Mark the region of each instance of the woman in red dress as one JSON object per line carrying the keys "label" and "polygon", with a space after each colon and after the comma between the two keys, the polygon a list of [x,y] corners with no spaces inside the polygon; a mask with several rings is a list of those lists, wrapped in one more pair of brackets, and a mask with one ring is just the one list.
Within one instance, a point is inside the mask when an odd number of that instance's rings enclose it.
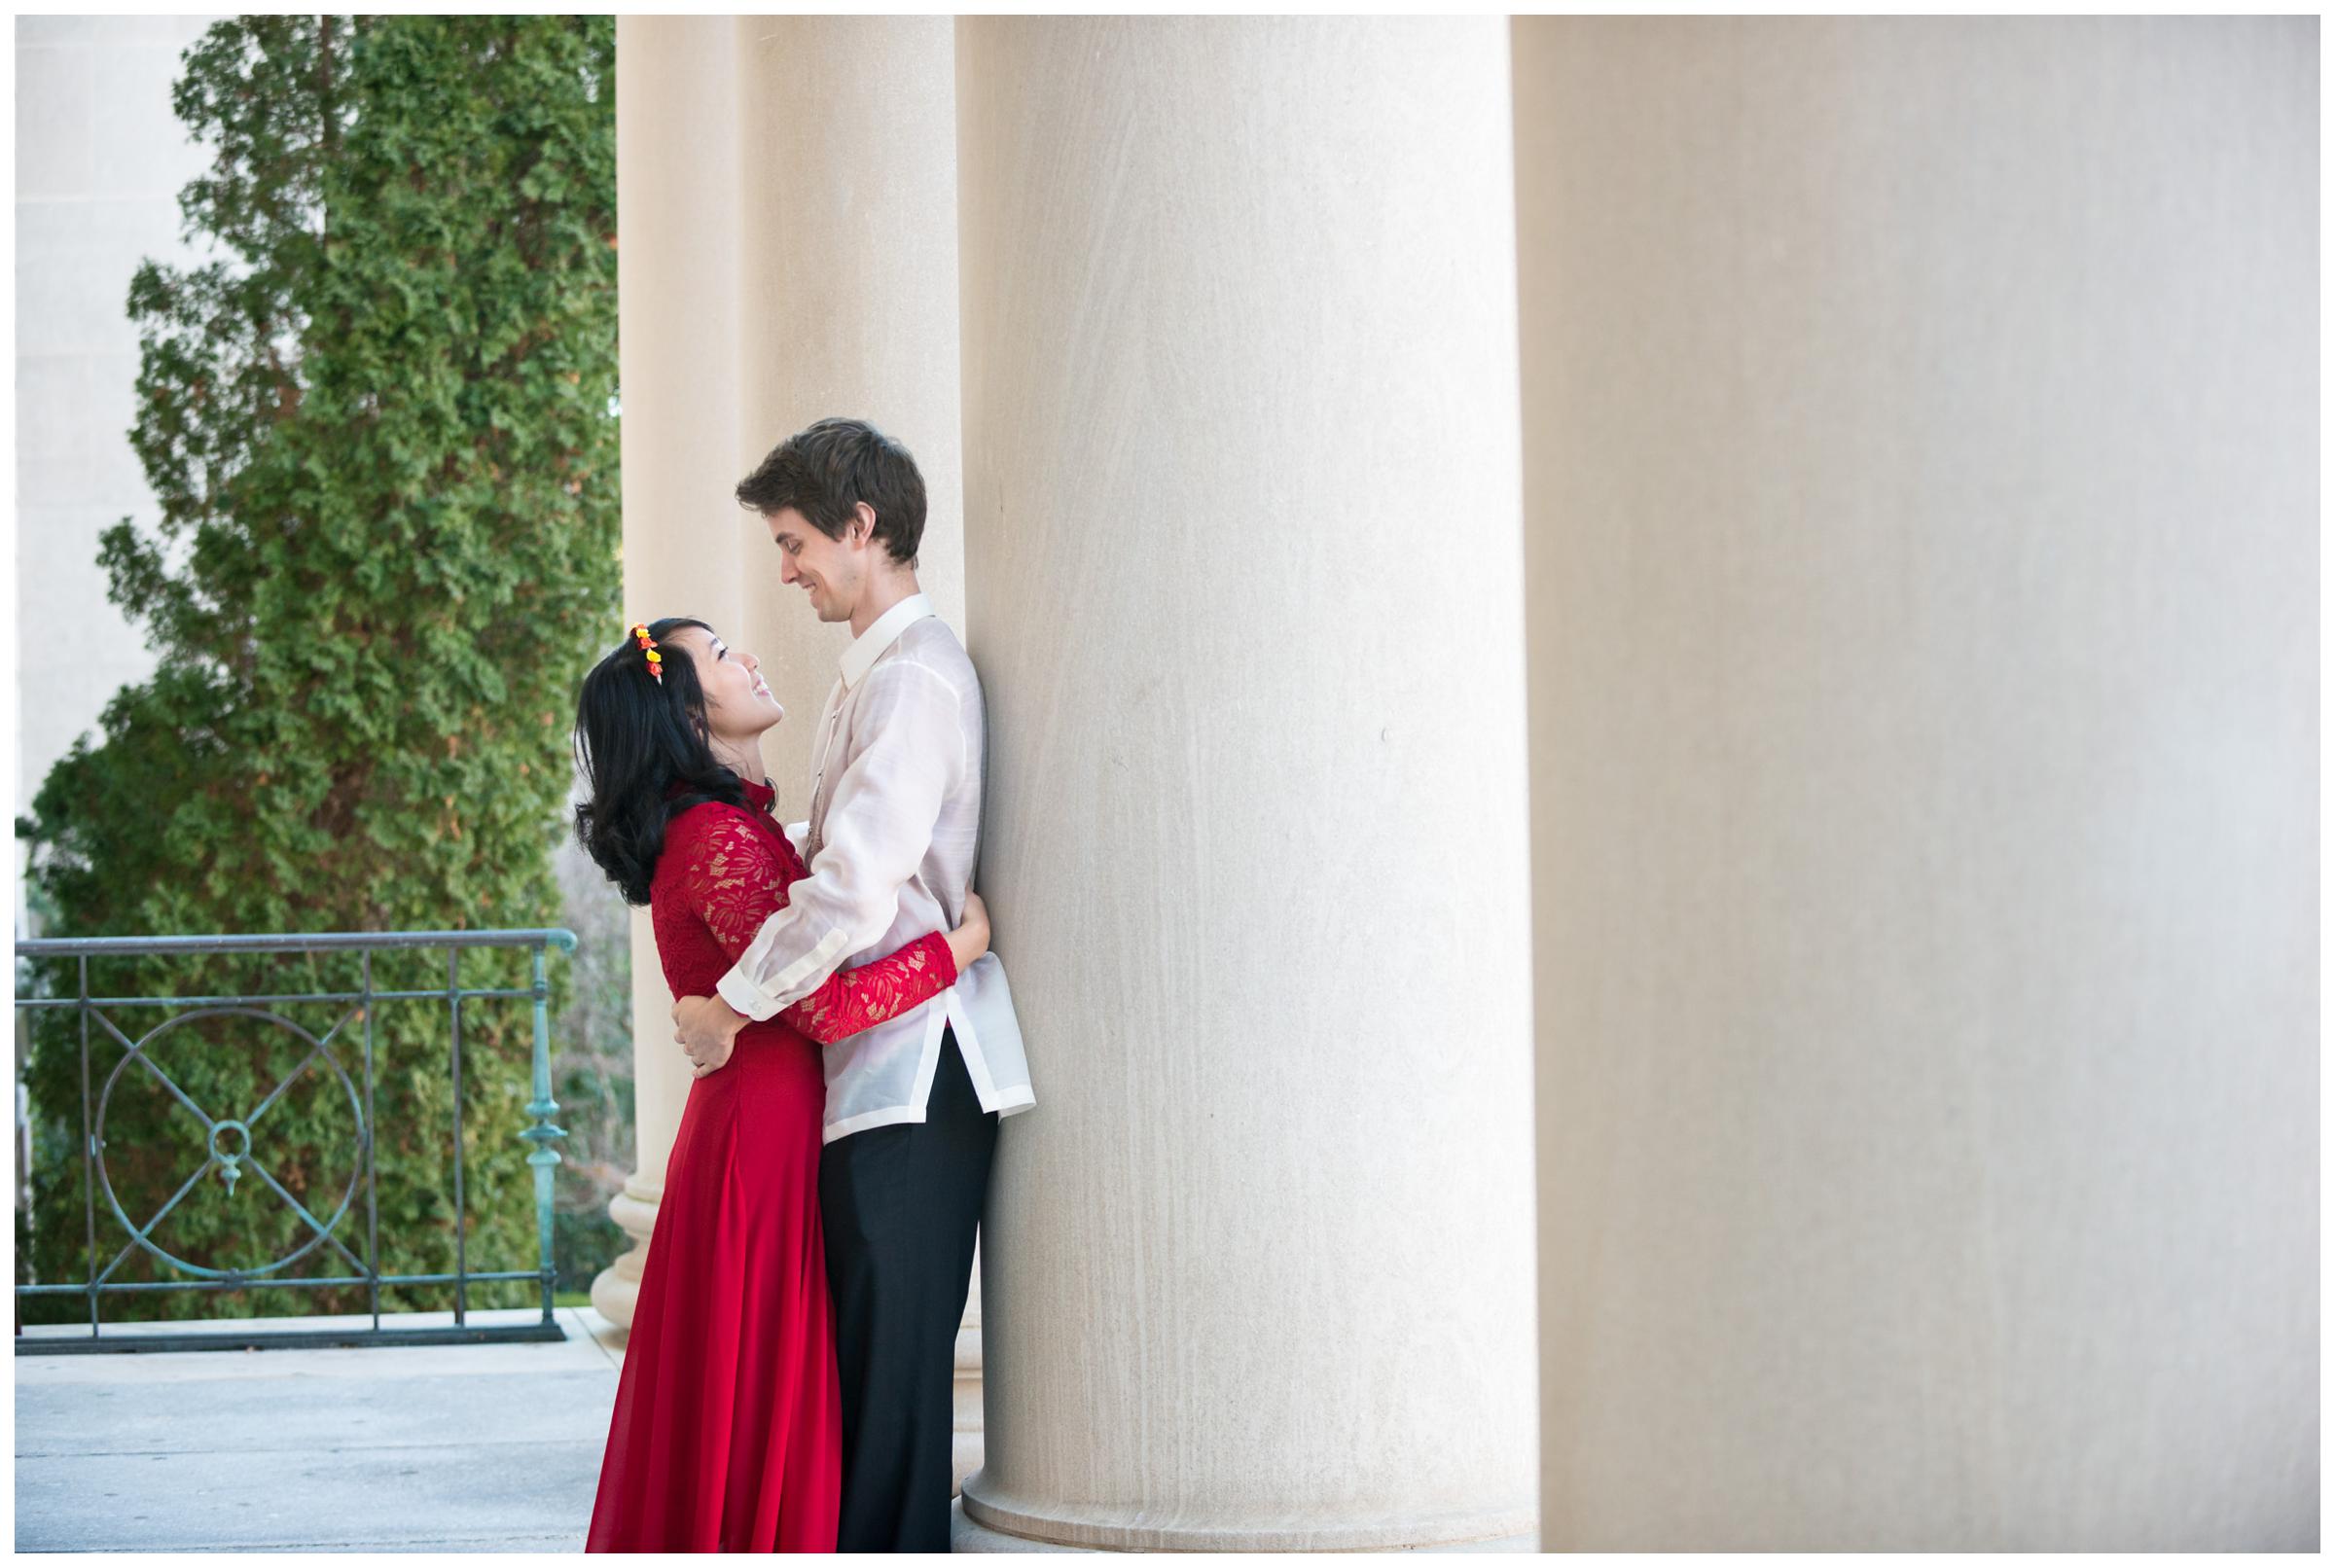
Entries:
{"label": "woman in red dress", "polygon": [[[964,927],[924,937],[883,959],[837,974],[809,998],[742,1032],[727,1065],[695,1079],[676,1137],[629,1333],[587,1550],[833,1550],[836,1542],[841,1443],[839,1392],[817,1190],[825,1093],[820,1049],[936,996],[987,946],[987,916],[971,899]],[[749,656],[729,650],[702,622],[671,618],[641,628],[588,675],[580,698],[576,742],[592,797],[576,813],[579,838],[632,904],[649,904],[661,966],[674,995],[708,994],[807,871],[772,813],[773,792],[763,777],[759,736],[784,716]]]}

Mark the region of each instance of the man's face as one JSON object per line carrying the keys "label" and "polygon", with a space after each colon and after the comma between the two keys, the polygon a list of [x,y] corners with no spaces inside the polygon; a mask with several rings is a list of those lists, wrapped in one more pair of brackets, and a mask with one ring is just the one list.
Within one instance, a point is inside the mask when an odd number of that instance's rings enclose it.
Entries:
{"label": "man's face", "polygon": [[815,613],[823,623],[849,622],[864,587],[867,545],[854,542],[852,528],[843,540],[831,540],[792,506],[766,515],[766,521],[779,550],[781,582],[804,588]]}

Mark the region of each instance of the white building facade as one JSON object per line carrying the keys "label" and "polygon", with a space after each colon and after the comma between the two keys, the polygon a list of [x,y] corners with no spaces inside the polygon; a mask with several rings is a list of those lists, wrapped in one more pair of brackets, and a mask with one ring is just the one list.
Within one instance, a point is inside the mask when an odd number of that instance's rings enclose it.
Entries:
{"label": "white building facade", "polygon": [[[216,18],[18,17],[15,25],[16,150],[16,666],[17,810],[25,810],[52,766],[95,723],[107,698],[154,668],[141,635],[108,600],[97,554],[101,532],[127,516],[150,525],[159,514],[128,438],[134,417],[139,339],[126,308],[130,280],[143,260],[183,260],[177,196],[184,183],[208,165],[208,152],[189,139],[170,103],[181,53]],[[16,929],[27,923],[19,876]]]}

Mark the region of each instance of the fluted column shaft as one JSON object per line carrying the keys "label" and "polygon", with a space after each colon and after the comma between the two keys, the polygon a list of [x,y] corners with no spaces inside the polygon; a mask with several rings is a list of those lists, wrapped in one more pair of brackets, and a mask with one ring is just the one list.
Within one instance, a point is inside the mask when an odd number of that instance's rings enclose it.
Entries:
{"label": "fluted column shaft", "polygon": [[[948,18],[758,17],[737,18],[743,180],[739,305],[746,347],[740,368],[740,475],[785,436],[827,414],[865,417],[912,450],[926,487],[927,513],[916,576],[939,615],[963,636],[965,617],[959,402],[953,25]],[[740,515],[746,532],[740,588],[745,632],[791,717],[765,737],[764,752],[783,818],[797,821],[807,812],[814,723],[851,635],[847,624],[818,623],[800,589],[780,583],[777,552],[757,519]],[[957,1341],[957,1474],[980,1460],[982,1345],[977,1283]]]}
{"label": "fluted column shaft", "polygon": [[[736,19],[743,136],[741,308],[747,348],[741,367],[742,424],[749,465],[787,435],[825,415],[862,416],[909,446],[926,482],[927,519],[917,577],[942,619],[964,634],[952,24],[947,17],[742,17]],[[765,739],[783,815],[799,819],[807,802],[810,744],[818,709],[851,636],[847,625],[816,623],[801,591],[778,581],[776,550],[764,536],[747,559],[744,588],[749,624],[791,719]]]}
{"label": "fluted column shaft", "polygon": [[[737,480],[736,410],[740,386],[738,152],[734,28],[727,18],[625,17],[618,20],[617,84],[620,353],[625,614],[638,620],[688,614],[724,627],[739,623],[743,530],[730,491]],[[636,1244],[593,1282],[593,1302],[606,1317],[629,1326],[666,1165],[691,1080],[686,1059],[671,1039],[670,1005],[645,909],[633,911],[631,948],[637,1164],[610,1210]]]}
{"label": "fluted column shaft", "polygon": [[1544,1546],[1552,1550],[2281,1550],[2317,1543],[2317,31],[2311,20],[1528,20],[1516,22],[1539,1052]]}
{"label": "fluted column shaft", "polygon": [[1142,1548],[1384,1547],[1499,1536],[1530,1527],[1533,1476],[1528,1003],[1512,198],[1506,29],[1500,21],[965,20],[957,30],[969,606],[991,740],[984,873],[1029,1046],[1040,1105],[1003,1127],[984,1248],[988,1459],[965,1486],[966,1517],[985,1530],[1066,1544]]}
{"label": "fluted column shaft", "polygon": [[[963,628],[952,29],[947,18],[620,18],[618,81],[621,328],[624,389],[626,602],[631,615],[692,614],[712,622],[734,647],[754,652],[790,717],[764,737],[764,758],[786,818],[807,810],[811,731],[850,629],[818,623],[799,592],[780,584],[776,548],[732,496],[738,478],[784,436],[826,414],[863,415],[910,445],[926,480],[928,512],[918,576],[943,617]],[[638,1168],[611,1209],[639,1244],[593,1286],[596,1305],[627,1322],[690,1076],[670,1034],[669,1004],[644,912],[633,927]]]}

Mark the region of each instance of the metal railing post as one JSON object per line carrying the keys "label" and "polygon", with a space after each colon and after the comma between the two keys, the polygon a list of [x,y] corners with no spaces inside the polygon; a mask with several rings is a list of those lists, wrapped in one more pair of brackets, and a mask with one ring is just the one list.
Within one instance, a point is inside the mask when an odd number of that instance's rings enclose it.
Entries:
{"label": "metal railing post", "polygon": [[542,1305],[545,1323],[553,1323],[556,1273],[555,1259],[554,1170],[562,1160],[554,1144],[567,1135],[549,1119],[559,1109],[552,1093],[549,1046],[548,984],[544,947],[539,944],[533,949],[534,1037],[532,1059],[534,1096],[525,1109],[536,1121],[522,1135],[536,1146],[526,1158],[533,1169],[539,1232]]}
{"label": "metal railing post", "polygon": [[450,1064],[453,1150],[453,1202],[455,1236],[455,1297],[454,1321],[458,1327],[466,1322],[467,1295],[466,1238],[467,1225],[463,1134],[463,1080],[461,1047],[461,998],[457,979],[457,965],[460,949],[449,947],[448,954],[448,989],[451,1017]]}
{"label": "metal railing post", "polygon": [[81,1154],[84,1181],[87,1252],[86,1259],[91,1338],[101,1336],[94,1218],[95,1176],[94,1171],[95,1138],[90,1120],[89,961],[87,954],[78,958],[78,1013],[82,1125]]}

